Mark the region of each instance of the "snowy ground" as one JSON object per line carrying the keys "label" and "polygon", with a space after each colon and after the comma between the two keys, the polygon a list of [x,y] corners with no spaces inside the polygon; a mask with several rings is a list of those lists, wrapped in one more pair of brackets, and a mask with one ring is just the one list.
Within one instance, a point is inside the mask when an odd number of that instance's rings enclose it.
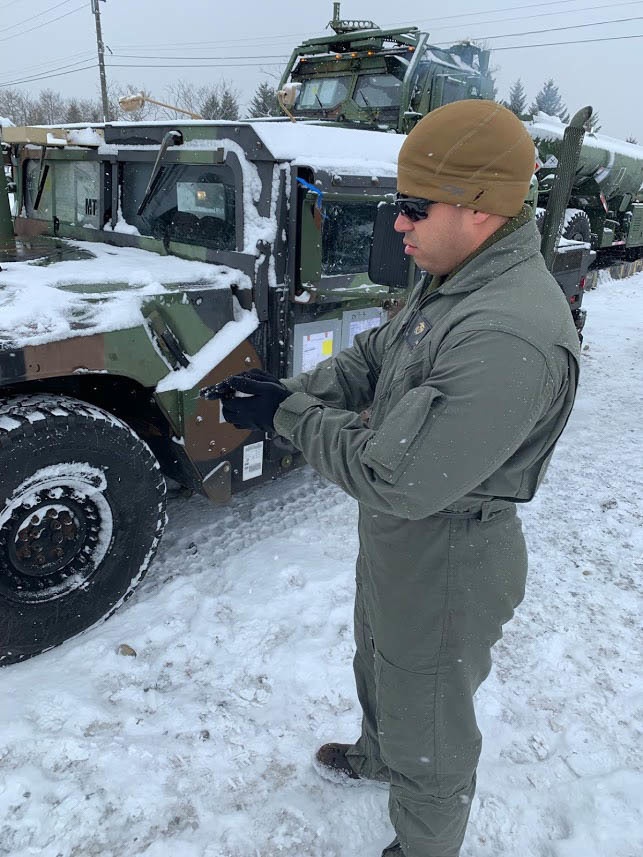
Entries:
{"label": "snowy ground", "polygon": [[[314,749],[325,740],[354,738],[359,724],[351,672],[356,503],[306,469],[215,509],[200,497],[170,503],[170,523],[156,561],[135,597],[112,619],[47,655],[0,671],[0,856],[33,857],[374,857],[391,838],[384,789],[362,783],[350,789],[321,780],[310,765]],[[643,273],[625,282],[605,281],[585,298],[588,315],[581,390],[575,411],[537,500],[522,512],[532,556],[528,596],[495,650],[495,670],[479,693],[479,719],[485,737],[478,792],[462,857],[639,857],[643,852],[640,757],[641,682],[636,680],[637,596],[643,549],[641,462]],[[136,659],[115,653],[122,642],[136,649]]]}

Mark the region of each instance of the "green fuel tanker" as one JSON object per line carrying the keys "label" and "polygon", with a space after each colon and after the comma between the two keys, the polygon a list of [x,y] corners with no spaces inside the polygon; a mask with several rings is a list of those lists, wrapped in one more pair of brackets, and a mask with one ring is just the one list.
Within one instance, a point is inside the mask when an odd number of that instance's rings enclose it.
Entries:
{"label": "green fuel tanker", "polygon": [[[590,242],[593,249],[601,256],[625,256],[628,260],[643,257],[643,203],[637,201],[643,182],[643,147],[603,135],[590,133],[585,135],[579,158],[572,189],[563,237]],[[563,134],[566,126],[557,118],[540,113],[524,124],[538,147],[540,165],[537,174],[539,186],[538,201],[540,207],[545,207],[556,175]]]}

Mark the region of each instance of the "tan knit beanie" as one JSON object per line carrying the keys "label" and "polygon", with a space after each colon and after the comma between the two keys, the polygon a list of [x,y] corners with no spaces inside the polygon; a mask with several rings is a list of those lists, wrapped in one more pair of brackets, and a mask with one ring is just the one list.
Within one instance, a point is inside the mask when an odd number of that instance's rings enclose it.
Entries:
{"label": "tan knit beanie", "polygon": [[535,152],[534,143],[521,121],[510,111],[496,102],[484,100],[461,100],[436,109],[423,118],[410,132],[399,153],[397,187],[401,193],[508,217],[518,214],[526,197],[535,166]]}

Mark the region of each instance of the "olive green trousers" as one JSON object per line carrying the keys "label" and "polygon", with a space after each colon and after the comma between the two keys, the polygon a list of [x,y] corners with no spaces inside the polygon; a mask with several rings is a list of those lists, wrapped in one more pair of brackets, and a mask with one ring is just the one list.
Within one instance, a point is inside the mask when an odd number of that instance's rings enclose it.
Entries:
{"label": "olive green trousers", "polygon": [[528,561],[521,525],[513,504],[497,502],[485,504],[483,519],[443,513],[421,521],[409,521],[360,509],[360,553],[357,565],[354,668],[358,695],[363,711],[361,736],[348,752],[349,761],[360,776],[390,782],[389,812],[405,857],[458,857],[468,821],[482,739],[476,723],[473,695],[492,667],[490,651],[523,595]]}

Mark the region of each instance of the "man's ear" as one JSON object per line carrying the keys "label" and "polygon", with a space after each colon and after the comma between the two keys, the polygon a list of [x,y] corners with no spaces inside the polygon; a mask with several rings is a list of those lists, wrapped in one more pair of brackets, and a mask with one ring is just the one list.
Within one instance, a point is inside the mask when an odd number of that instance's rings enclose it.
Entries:
{"label": "man's ear", "polygon": [[492,215],[486,212],[475,210],[471,210],[472,221],[475,225],[479,225],[487,222]]}

